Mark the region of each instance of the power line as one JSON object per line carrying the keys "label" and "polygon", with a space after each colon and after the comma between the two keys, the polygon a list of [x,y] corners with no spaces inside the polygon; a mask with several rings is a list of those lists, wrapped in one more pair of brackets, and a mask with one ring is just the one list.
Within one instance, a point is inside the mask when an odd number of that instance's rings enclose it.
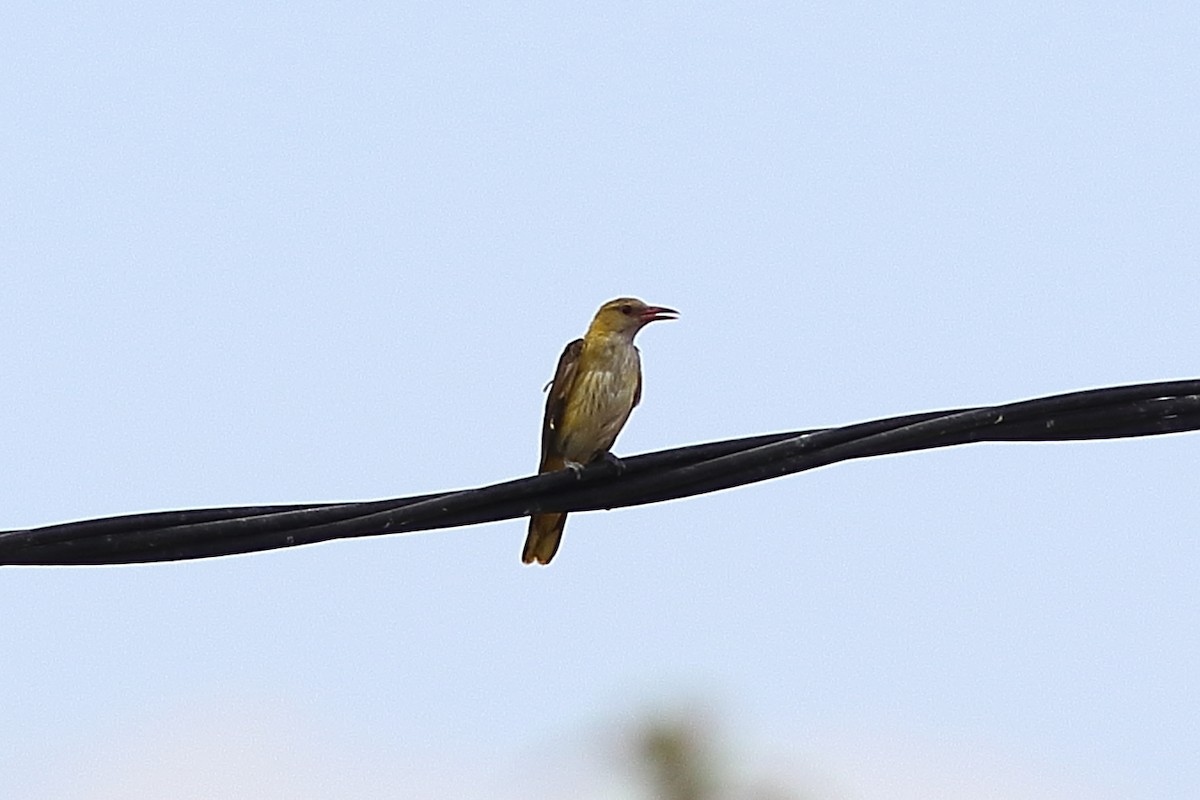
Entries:
{"label": "power line", "polygon": [[676,448],[624,458],[622,471],[607,462],[590,465],[578,479],[567,470],[465,490],[376,501],[183,510],[127,515],[0,532],[0,565],[94,565],[182,560],[254,552],[338,539],[446,528],[520,517],[536,512],[609,509],[683,498],[774,478],[852,459],[987,441],[1065,441],[1158,435],[1200,430],[1200,379],[1093,389],[993,406],[914,414],[833,428],[777,433]]}

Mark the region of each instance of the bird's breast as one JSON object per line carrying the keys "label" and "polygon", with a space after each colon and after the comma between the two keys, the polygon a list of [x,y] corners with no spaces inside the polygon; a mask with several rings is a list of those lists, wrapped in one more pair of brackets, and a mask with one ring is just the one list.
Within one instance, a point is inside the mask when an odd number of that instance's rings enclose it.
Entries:
{"label": "bird's breast", "polygon": [[609,450],[631,412],[639,379],[640,367],[636,350],[630,346],[624,351],[601,353],[603,357],[583,362],[572,393],[567,403],[560,435],[561,452],[568,460],[586,463],[597,454]]}

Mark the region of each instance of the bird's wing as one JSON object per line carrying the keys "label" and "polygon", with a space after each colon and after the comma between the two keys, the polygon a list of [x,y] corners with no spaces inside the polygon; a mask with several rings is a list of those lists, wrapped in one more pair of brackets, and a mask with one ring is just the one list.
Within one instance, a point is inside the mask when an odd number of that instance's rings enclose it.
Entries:
{"label": "bird's wing", "polygon": [[636,407],[640,402],[642,391],[642,384],[643,386],[641,369],[639,364],[637,375],[637,379],[635,391],[631,407],[631,410]]}
{"label": "bird's wing", "polygon": [[583,338],[570,342],[563,351],[558,362],[555,375],[551,383],[546,403],[542,430],[541,467],[545,467],[550,457],[557,454],[556,446],[557,432],[562,420],[567,401],[577,377],[579,358],[583,348]]}

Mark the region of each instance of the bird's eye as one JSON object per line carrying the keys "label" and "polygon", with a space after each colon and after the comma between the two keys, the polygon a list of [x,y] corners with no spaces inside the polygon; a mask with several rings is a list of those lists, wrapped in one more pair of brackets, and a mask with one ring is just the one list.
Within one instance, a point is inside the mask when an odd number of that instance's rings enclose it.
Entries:
{"label": "bird's eye", "polygon": [[625,315],[631,315],[633,310],[631,305],[627,304],[624,304],[619,307],[619,311]]}

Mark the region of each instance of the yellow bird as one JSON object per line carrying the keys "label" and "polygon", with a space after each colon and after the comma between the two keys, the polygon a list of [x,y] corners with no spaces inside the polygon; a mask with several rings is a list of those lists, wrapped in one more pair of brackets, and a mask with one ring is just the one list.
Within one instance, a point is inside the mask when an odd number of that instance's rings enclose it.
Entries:
{"label": "yellow bird", "polygon": [[[639,352],[633,341],[639,330],[651,321],[675,318],[679,313],[669,308],[648,305],[635,298],[618,298],[605,303],[597,312],[584,337],[568,344],[560,357],[547,399],[542,427],[540,473],[569,468],[577,473],[587,464],[598,459],[615,459],[609,451],[633,409],[640,402],[642,384]],[[548,564],[558,549],[567,515],[563,512],[532,515],[522,557],[523,563]]]}

